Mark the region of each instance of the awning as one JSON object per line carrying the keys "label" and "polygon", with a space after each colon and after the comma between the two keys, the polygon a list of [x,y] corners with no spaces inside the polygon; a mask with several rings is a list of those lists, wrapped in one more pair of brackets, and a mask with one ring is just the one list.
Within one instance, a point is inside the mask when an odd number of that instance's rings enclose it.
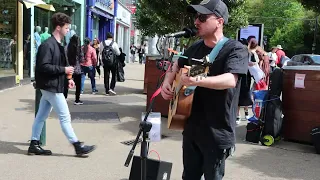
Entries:
{"label": "awning", "polygon": [[104,17],[108,19],[113,19],[113,16],[112,16],[107,13],[100,10],[96,8],[91,8],[90,11],[96,14]]}
{"label": "awning", "polygon": [[41,8],[45,10],[51,11],[55,11],[55,9],[53,5],[48,4],[41,0],[18,0],[23,3],[24,3],[27,9],[32,8],[30,7],[35,6]]}
{"label": "awning", "polygon": [[49,4],[39,4],[34,6],[50,11],[55,11],[55,9],[53,5]]}

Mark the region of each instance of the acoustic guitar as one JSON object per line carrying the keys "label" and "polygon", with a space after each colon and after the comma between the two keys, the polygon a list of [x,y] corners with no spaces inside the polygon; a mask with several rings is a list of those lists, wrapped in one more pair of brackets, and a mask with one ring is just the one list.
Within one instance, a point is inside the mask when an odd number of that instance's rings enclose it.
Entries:
{"label": "acoustic guitar", "polygon": [[181,68],[179,72],[180,73],[177,73],[174,81],[172,87],[172,89],[174,93],[173,98],[170,102],[169,106],[168,121],[168,128],[171,129],[179,130],[183,130],[186,121],[190,115],[192,106],[193,96],[193,91],[192,93],[188,93],[187,91],[191,91],[185,86],[181,85],[181,75],[187,73],[187,75],[192,77],[201,76],[206,76],[208,72],[209,68],[209,66],[203,65],[194,65],[190,67]]}

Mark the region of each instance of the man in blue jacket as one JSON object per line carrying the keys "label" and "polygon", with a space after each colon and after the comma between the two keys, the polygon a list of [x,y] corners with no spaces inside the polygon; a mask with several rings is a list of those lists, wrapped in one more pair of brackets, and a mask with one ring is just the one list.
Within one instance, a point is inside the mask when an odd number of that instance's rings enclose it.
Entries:
{"label": "man in blue jacket", "polygon": [[[95,146],[87,146],[82,144],[77,138],[71,124],[71,118],[67,102],[63,93],[65,88],[73,88],[75,85],[72,79],[72,75],[74,71],[74,68],[70,66],[66,58],[64,48],[61,43],[61,41],[68,32],[71,21],[70,17],[63,13],[57,13],[52,16],[51,21],[54,31],[52,34],[53,36],[46,40],[39,48],[36,59],[36,67],[35,72],[36,88],[40,89],[42,94],[38,111],[32,129],[32,134],[30,146],[28,150],[28,154],[43,155],[49,155],[53,154],[50,150],[46,150],[41,147],[39,141],[41,132],[45,121],[48,117],[52,108],[58,115],[63,132],[75,149],[77,155],[81,155],[91,153],[95,148]],[[66,82],[69,87],[64,87]]]}

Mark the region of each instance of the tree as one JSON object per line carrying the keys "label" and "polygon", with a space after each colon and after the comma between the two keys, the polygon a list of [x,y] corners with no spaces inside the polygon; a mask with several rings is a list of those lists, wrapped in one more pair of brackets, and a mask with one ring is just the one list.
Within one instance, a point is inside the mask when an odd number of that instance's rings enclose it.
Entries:
{"label": "tree", "polygon": [[306,8],[315,10],[316,12],[320,12],[320,0],[299,0]]}
{"label": "tree", "polygon": [[[163,35],[181,30],[185,27],[193,27],[194,19],[194,15],[187,13],[186,9],[189,4],[197,4],[201,1],[199,0],[141,0],[137,6],[136,17],[137,23],[136,25],[139,30],[141,30],[142,34],[146,36]],[[244,9],[247,0],[223,0],[229,8],[230,14],[229,23],[227,27],[226,25],[225,31],[227,35],[235,36],[237,28],[248,25],[247,16]]]}
{"label": "tree", "polygon": [[270,40],[269,41],[271,46],[274,46],[280,43],[290,55],[297,53],[300,51],[304,51],[304,35],[305,31],[304,26],[307,16],[307,13],[304,7],[296,0],[289,1],[285,0],[276,0],[278,1],[270,0],[254,0],[249,3],[249,9],[251,9],[249,21],[253,23],[263,23],[265,27],[264,35],[268,36]]}

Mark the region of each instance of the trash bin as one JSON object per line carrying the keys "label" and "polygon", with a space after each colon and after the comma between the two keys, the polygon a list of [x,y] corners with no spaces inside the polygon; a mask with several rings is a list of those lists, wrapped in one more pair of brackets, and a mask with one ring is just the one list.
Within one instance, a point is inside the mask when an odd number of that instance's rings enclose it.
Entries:
{"label": "trash bin", "polygon": [[285,140],[289,140],[299,142],[311,144],[312,142],[312,138],[310,135],[311,130],[315,127],[320,126],[320,119],[319,117],[320,113],[319,109],[320,95],[320,66],[308,65],[300,65],[296,66],[287,66],[283,67],[284,71],[283,82],[283,96],[282,94],[283,106],[284,121],[283,128],[283,136]]}

